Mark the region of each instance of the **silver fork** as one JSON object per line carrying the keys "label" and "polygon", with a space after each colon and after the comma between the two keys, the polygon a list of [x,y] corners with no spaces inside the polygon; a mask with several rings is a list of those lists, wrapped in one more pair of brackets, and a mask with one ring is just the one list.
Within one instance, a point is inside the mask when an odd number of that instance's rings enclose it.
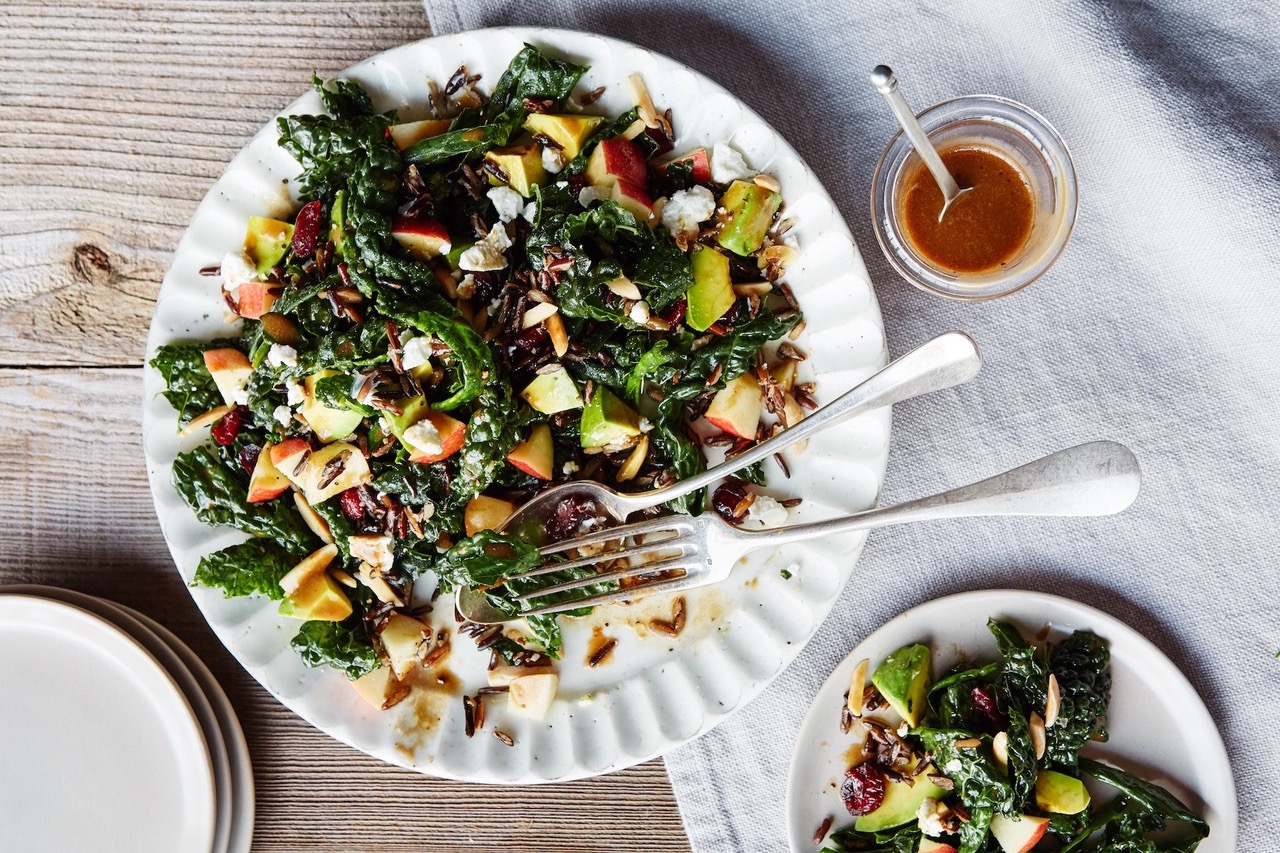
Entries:
{"label": "silver fork", "polygon": [[[1067,448],[996,476],[926,498],[828,520],[764,530],[744,530],[730,525],[711,512],[697,517],[673,515],[610,528],[540,548],[543,557],[630,539],[640,543],[562,562],[547,562],[512,579],[532,578],[569,569],[622,560],[639,560],[643,562],[544,587],[514,597],[523,604],[534,604],[521,615],[549,614],[709,585],[727,579],[737,559],[754,550],[836,534],[927,520],[983,516],[1098,516],[1119,513],[1132,504],[1140,490],[1141,474],[1137,459],[1128,448],[1115,442],[1098,441]],[[616,591],[537,605],[536,599],[571,592],[604,582],[648,576],[658,576]]]}

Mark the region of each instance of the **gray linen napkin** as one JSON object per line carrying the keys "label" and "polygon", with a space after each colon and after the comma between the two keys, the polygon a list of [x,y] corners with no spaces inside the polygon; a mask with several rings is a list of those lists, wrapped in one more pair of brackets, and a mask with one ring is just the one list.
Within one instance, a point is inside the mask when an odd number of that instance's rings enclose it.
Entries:
{"label": "gray linen napkin", "polygon": [[[1153,640],[1192,680],[1219,724],[1234,766],[1241,816],[1240,849],[1257,849],[1276,827],[1280,781],[1280,601],[1274,523],[1280,511],[1280,217],[1280,6],[1273,2],[1107,2],[1103,0],[948,0],[871,5],[838,0],[627,2],[623,0],[426,0],[434,32],[499,25],[544,25],[594,31],[634,41],[684,61],[734,91],[782,132],[816,170],[846,215],[876,283],[894,355],[949,327],[969,330],[983,343],[987,366],[974,384],[896,407],[884,500],[895,501],[966,481],[1080,441],[1106,436],[1133,446],[1145,467],[1146,489],[1129,513],[1110,519],[959,521],[885,531],[871,536],[851,583],[817,638],[765,693],[705,737],[667,755],[667,765],[696,851],[784,851],[783,787],[798,721],[827,673],[859,639],[901,610],[943,594],[983,587],[1022,587],[1065,595],[1108,611]],[[893,65],[916,109],[958,95],[990,91],[1022,101],[1049,117],[1071,146],[1081,182],[1079,226],[1064,256],[1045,278],[1018,295],[988,304],[955,304],[921,293],[898,279],[879,253],[867,216],[872,167],[895,127],[865,75],[879,61]]]}

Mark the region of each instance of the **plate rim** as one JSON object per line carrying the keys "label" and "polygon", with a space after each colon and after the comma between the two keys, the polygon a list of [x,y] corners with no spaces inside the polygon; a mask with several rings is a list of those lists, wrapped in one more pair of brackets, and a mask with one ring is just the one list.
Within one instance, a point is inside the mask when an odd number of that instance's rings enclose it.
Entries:
{"label": "plate rim", "polygon": [[[852,253],[852,270],[865,290],[865,304],[857,316],[875,330],[875,370],[887,363],[888,353],[883,316],[869,270],[854,237],[830,191],[788,140],[746,103],[707,75],[658,51],[598,33],[548,27],[493,27],[435,36],[407,42],[369,56],[331,75],[334,79],[366,71],[396,52],[426,49],[458,40],[501,34],[550,48],[553,52],[572,56],[594,41],[613,48],[637,51],[670,67],[662,71],[664,77],[679,70],[694,76],[709,94],[719,94],[731,100],[746,121],[752,121],[767,129],[778,156],[794,158],[832,216],[823,234],[831,234]],[[802,641],[786,644],[779,667],[765,678],[744,683],[739,701],[727,711],[702,711],[702,723],[692,735],[673,736],[662,733],[653,749],[639,756],[615,747],[612,760],[602,766],[590,768],[575,756],[568,771],[552,776],[535,775],[531,767],[515,778],[502,778],[483,768],[476,774],[460,775],[429,762],[418,764],[360,742],[346,729],[340,732],[318,722],[315,714],[297,707],[292,699],[286,699],[258,670],[266,668],[246,664],[218,627],[205,617],[212,630],[252,677],[280,702],[330,736],[374,757],[427,775],[491,784],[536,784],[562,782],[601,775],[648,761],[703,735],[755,698],[785,670],[816,633],[836,602],[836,594],[817,612],[811,630]],[[165,508],[160,505],[159,476],[169,470],[171,460],[153,459],[147,438],[164,423],[150,416],[151,394],[144,392],[142,435],[153,501],[166,543],[177,562]],[[885,439],[880,449],[863,453],[861,462],[875,478],[873,504],[883,486],[888,462],[888,445],[892,422],[891,411],[887,408],[862,416],[879,425]],[[191,215],[193,224],[212,202],[225,175],[252,154],[251,149],[260,138],[273,132],[275,117],[301,109],[299,102],[305,94],[276,113],[236,154]],[[172,338],[162,333],[157,313],[153,317],[146,345],[148,362],[159,343]],[[845,583],[866,540],[861,535],[850,553],[849,568],[841,571]],[[175,261],[194,239],[190,222],[175,250]],[[171,262],[160,295],[169,287],[175,268]],[[144,387],[150,391],[153,369],[144,370]],[[203,617],[205,610],[195,598]]]}
{"label": "plate rim", "polygon": [[[788,767],[784,801],[786,840],[790,853],[814,853],[817,845],[796,845],[796,838],[808,837],[798,825],[795,804],[800,795],[798,776],[802,749],[810,739],[805,737],[819,716],[818,699],[839,672],[852,662],[865,656],[863,649],[893,632],[898,622],[907,618],[920,619],[936,609],[983,604],[974,608],[975,618],[986,619],[1001,608],[1015,610],[1021,607],[1034,607],[1069,614],[1072,621],[1106,636],[1109,648],[1114,649],[1122,636],[1124,645],[1151,659],[1162,670],[1166,685],[1179,694],[1180,719],[1189,713],[1199,735],[1204,739],[1213,762],[1220,765],[1220,775],[1227,780],[1229,788],[1221,817],[1226,832],[1225,849],[1234,849],[1238,835],[1238,797],[1229,758],[1219,728],[1188,678],[1159,647],[1121,619],[1091,605],[1061,596],[1032,590],[1005,588],[982,588],[933,598],[901,611],[864,636],[830,671],[814,694],[797,731]],[[1055,621],[1046,616],[1047,625]]]}

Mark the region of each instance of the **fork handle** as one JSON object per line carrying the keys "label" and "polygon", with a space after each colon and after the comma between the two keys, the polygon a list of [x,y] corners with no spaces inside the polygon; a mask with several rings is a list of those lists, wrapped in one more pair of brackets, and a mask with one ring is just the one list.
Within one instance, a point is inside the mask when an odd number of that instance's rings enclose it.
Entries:
{"label": "fork handle", "polygon": [[668,487],[640,494],[625,495],[632,512],[666,502],[714,484],[723,478],[790,447],[833,425],[869,411],[914,397],[962,384],[977,375],[981,361],[977,344],[972,337],[958,330],[942,334],[898,358],[827,405],[771,438],[695,476],[678,482]]}
{"label": "fork handle", "polygon": [[1122,444],[1108,441],[1097,441],[1065,449],[993,477],[949,491],[894,506],[873,509],[843,517],[787,527],[753,531],[736,530],[747,549],[784,544],[828,535],[920,521],[962,517],[1036,515],[1047,516],[1099,516],[1120,513],[1134,502],[1141,486],[1141,471],[1134,453]]}

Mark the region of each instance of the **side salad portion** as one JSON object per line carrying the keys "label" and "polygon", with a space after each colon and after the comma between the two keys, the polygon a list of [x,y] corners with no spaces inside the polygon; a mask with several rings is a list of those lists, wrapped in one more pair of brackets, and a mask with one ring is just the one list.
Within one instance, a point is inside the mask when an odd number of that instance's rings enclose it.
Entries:
{"label": "side salad portion", "polygon": [[[826,836],[833,821],[830,817],[815,834],[815,843],[827,842],[822,852],[881,851],[888,853],[1026,853],[1033,850],[1189,853],[1210,833],[1207,824],[1164,788],[1081,754],[1087,742],[1106,740],[1106,717],[1110,694],[1110,656],[1106,644],[1090,631],[1077,631],[1059,643],[1041,646],[1030,642],[1011,624],[988,620],[1001,656],[995,662],[959,665],[934,682],[930,672],[932,653],[926,645],[914,644],[895,651],[878,665],[868,680],[869,661],[863,659],[855,669],[840,723],[843,731],[858,733],[860,740],[840,789],[847,810],[857,821]],[[1108,793],[1095,802],[1090,788]]]}
{"label": "side salad portion", "polygon": [[[413,674],[440,663],[455,632],[452,612],[431,625],[432,597],[462,584],[486,588],[493,605],[520,617],[507,576],[537,563],[533,547],[494,532],[519,504],[553,482],[586,477],[634,490],[657,487],[704,470],[706,445],[739,451],[802,417],[812,388],[796,380],[801,314],[782,277],[793,252],[777,180],[750,170],[737,150],[725,143],[677,153],[672,115],[658,111],[639,76],[630,79],[636,106],[619,116],[590,114],[602,90],[574,93],[585,69],[525,46],[487,95],[466,68],[424,93],[429,117],[407,122],[374,109],[369,94],[350,80],[315,84],[327,114],[280,118],[279,143],[303,168],[295,186],[302,206],[286,221],[253,215],[243,245],[204,273],[220,277],[222,296],[240,327],[220,341],[165,344],[153,358],[184,433],[210,428],[211,442],[176,457],[173,485],[202,522],[239,528],[252,538],[201,559],[195,584],[280,600],[280,613],[302,620],[292,645],[307,665],[338,667],[379,708],[398,702]],[[515,704],[535,715],[546,708],[563,639],[555,617],[528,617],[514,630],[459,626],[492,656],[490,682],[515,694],[519,679],[538,676],[536,697]],[[715,504],[736,522],[771,503],[734,480]],[[566,503],[551,523],[556,537],[572,534],[590,510]],[[671,502],[670,511],[698,513],[708,500],[701,494]],[[543,585],[577,576],[577,569],[543,577]]]}

